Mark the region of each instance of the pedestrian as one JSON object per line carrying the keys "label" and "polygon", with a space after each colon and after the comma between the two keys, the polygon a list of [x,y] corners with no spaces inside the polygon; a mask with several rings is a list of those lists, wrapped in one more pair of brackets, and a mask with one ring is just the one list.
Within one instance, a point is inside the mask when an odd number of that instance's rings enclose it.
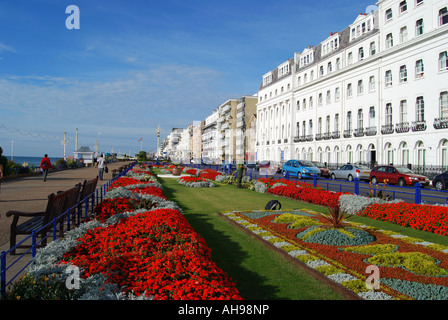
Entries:
{"label": "pedestrian", "polygon": [[97,157],[96,166],[98,167],[99,171],[99,179],[102,180],[103,180],[103,175],[105,164],[105,158],[104,160],[103,155],[102,153],[98,159]]}
{"label": "pedestrian", "polygon": [[50,159],[49,159],[47,154],[45,154],[41,161],[40,167],[43,171],[43,181],[46,181],[48,173],[48,170],[52,168],[52,165]]}

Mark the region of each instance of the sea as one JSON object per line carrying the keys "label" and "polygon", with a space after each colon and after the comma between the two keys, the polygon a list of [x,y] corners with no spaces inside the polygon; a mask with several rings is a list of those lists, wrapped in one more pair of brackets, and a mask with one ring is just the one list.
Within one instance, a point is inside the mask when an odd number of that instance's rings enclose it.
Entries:
{"label": "sea", "polygon": [[[29,167],[35,166],[33,167],[39,167],[42,157],[37,157],[17,156],[13,156],[12,159],[11,158],[11,156],[3,155],[9,160],[11,160],[15,161],[17,164],[22,165],[25,163],[27,163]],[[59,158],[60,159],[64,157],[49,157],[50,160],[52,164],[56,162]]]}

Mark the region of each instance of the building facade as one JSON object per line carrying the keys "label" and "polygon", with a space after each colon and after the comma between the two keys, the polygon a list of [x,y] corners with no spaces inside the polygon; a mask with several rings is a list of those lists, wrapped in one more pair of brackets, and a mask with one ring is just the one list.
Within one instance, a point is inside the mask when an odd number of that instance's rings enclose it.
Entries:
{"label": "building facade", "polygon": [[316,46],[307,48],[264,75],[258,92],[257,115],[257,135],[256,150],[257,160],[285,161],[292,158],[315,160],[336,165],[348,162],[385,163],[416,167],[433,165],[448,167],[448,25],[447,2],[439,0],[380,0],[376,11],[358,16],[352,24],[340,32],[330,33],[329,37]]}

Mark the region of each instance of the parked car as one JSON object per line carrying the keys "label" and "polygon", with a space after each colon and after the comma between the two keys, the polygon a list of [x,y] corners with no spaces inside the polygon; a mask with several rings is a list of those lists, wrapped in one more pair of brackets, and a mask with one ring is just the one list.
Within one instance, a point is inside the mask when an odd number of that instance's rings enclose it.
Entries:
{"label": "parked car", "polygon": [[425,176],[413,173],[410,169],[402,167],[398,167],[387,165],[385,166],[377,166],[372,169],[370,173],[370,180],[373,184],[377,184],[379,182],[383,182],[387,179],[387,184],[396,184],[402,186],[410,185],[412,186],[419,182],[422,187],[429,186],[430,182],[429,178]]}
{"label": "parked car", "polygon": [[320,174],[320,170],[310,161],[304,160],[289,160],[283,164],[282,170],[282,174],[286,176],[286,173],[289,173],[289,175],[299,178],[306,178],[306,177],[310,178],[314,177],[315,173],[319,178]]}
{"label": "parked car", "polygon": [[330,175],[331,179],[346,179],[350,181],[354,181],[354,178],[358,178],[360,180],[364,180],[369,181],[370,177],[370,168],[366,166],[362,165],[349,164],[345,164],[340,167],[336,170],[331,171]]}
{"label": "parked car", "polygon": [[330,176],[330,171],[323,163],[316,161],[312,161],[312,163],[318,167],[321,173],[321,176],[324,177],[329,178]]}
{"label": "parked car", "polygon": [[432,185],[438,190],[443,190],[447,189],[448,183],[448,171],[438,175],[433,178]]}

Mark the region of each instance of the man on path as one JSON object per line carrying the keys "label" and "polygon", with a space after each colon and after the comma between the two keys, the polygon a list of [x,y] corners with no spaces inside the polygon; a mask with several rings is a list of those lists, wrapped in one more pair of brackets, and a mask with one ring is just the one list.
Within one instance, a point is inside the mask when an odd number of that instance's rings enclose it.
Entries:
{"label": "man on path", "polygon": [[97,159],[96,166],[98,167],[99,171],[99,179],[102,180],[103,180],[103,175],[105,163],[105,159],[103,158],[103,154],[101,154],[101,156]]}
{"label": "man on path", "polygon": [[52,165],[50,159],[49,159],[47,154],[45,154],[41,161],[40,167],[43,171],[43,181],[46,181],[48,172],[48,170],[52,168]]}

